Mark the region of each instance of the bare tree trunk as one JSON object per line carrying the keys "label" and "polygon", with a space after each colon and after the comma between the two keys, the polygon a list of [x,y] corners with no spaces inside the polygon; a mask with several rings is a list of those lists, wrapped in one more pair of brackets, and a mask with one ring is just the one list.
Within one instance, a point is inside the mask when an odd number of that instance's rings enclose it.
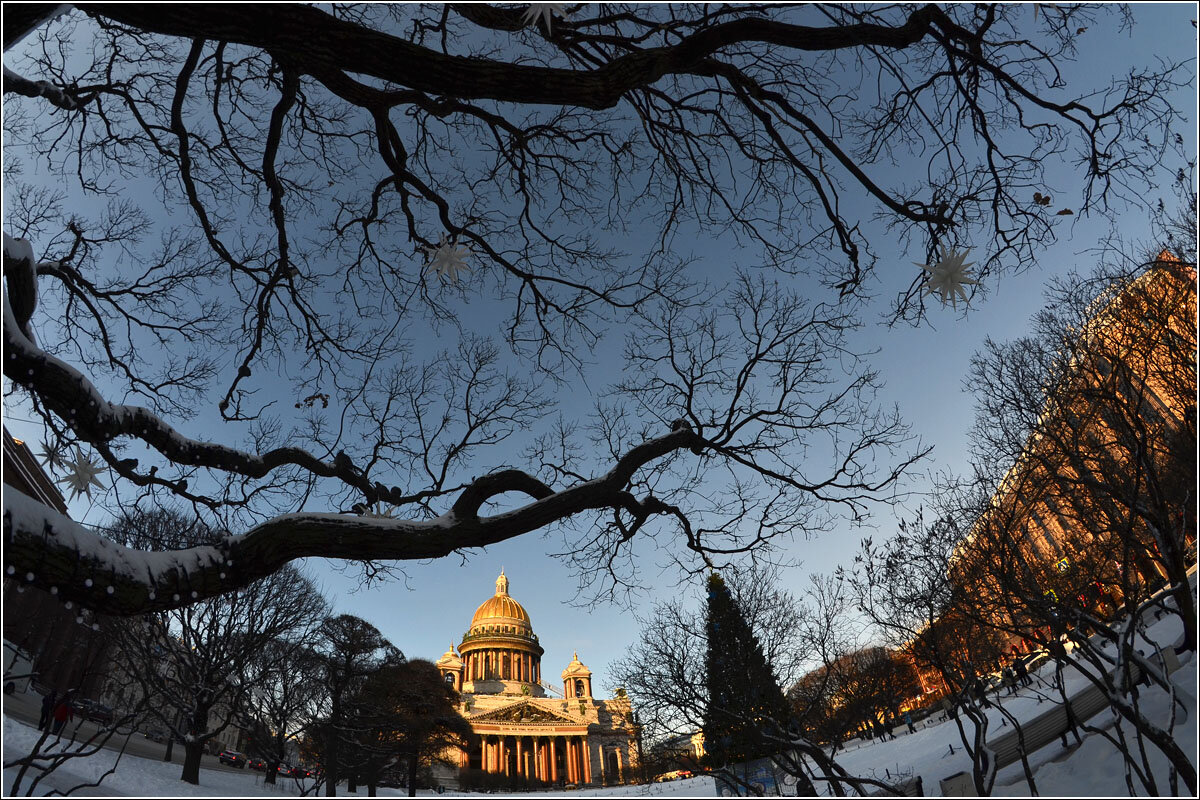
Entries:
{"label": "bare tree trunk", "polygon": [[325,749],[326,759],[325,771],[326,797],[336,797],[336,789],[338,765],[337,738],[330,725],[326,732],[326,745]]}
{"label": "bare tree trunk", "polygon": [[203,746],[201,742],[184,742],[185,758],[181,778],[182,781],[195,785],[199,785],[199,772],[203,750]]}

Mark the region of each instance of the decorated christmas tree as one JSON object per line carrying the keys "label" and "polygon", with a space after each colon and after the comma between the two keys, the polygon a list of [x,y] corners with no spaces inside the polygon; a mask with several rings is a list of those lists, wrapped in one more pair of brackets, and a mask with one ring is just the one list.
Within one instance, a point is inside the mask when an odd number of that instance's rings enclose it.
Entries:
{"label": "decorated christmas tree", "polygon": [[709,702],[705,715],[703,729],[706,758],[711,766],[720,767],[776,754],[781,749],[778,741],[770,738],[772,734],[781,735],[787,727],[789,716],[788,705],[759,643],[743,614],[722,578],[714,573],[708,578],[707,629],[708,645],[706,662]]}

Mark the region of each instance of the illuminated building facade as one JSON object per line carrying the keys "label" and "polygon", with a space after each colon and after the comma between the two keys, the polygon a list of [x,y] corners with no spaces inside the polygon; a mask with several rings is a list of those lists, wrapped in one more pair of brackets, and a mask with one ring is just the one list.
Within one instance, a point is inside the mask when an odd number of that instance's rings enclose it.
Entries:
{"label": "illuminated building facade", "polygon": [[1157,586],[1178,579],[1195,562],[1196,338],[1196,269],[1163,252],[1147,270],[1098,299],[1079,328],[1054,356],[1063,360],[1034,431],[955,557],[954,579],[978,608],[992,607],[992,618],[1010,631],[1020,629],[1024,615],[1043,624],[1064,604],[1106,617],[1115,612],[1130,591],[1142,597]]}
{"label": "illuminated building facade", "polygon": [[[636,742],[631,704],[625,695],[605,700],[594,698],[591,672],[576,656],[561,673],[563,684],[561,697],[548,696],[542,677],[542,650],[526,609],[509,594],[509,581],[502,571],[496,582],[495,594],[478,607],[456,651],[453,646],[435,663],[447,682],[462,694],[459,709],[472,728],[472,736],[450,760],[461,769],[479,770],[555,785],[610,785],[632,781],[636,761]],[[438,777],[444,783],[453,783],[454,776],[444,773]]]}

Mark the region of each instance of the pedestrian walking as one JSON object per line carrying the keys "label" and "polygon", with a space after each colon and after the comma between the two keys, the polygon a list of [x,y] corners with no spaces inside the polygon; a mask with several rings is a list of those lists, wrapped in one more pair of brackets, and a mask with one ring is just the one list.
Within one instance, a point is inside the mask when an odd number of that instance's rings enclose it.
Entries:
{"label": "pedestrian walking", "polygon": [[970,693],[981,706],[985,708],[991,707],[986,695],[986,690],[982,682],[978,676],[972,675],[969,687]]}
{"label": "pedestrian walking", "polygon": [[1016,674],[1018,680],[1022,685],[1027,686],[1031,683],[1024,661],[1020,658],[1014,659],[1013,668]]}
{"label": "pedestrian walking", "polygon": [[38,727],[39,731],[47,729],[50,723],[54,709],[57,703],[57,690],[51,689],[43,698],[41,705],[41,710]]}
{"label": "pedestrian walking", "polygon": [[71,700],[72,696],[69,691],[61,699],[55,707],[53,713],[53,726],[52,733],[61,738],[61,731],[67,722],[73,720],[74,715],[71,706]]}
{"label": "pedestrian walking", "polygon": [[906,724],[908,728],[910,733],[915,733],[916,731],[911,715],[910,711],[905,711],[903,715],[903,719]]}

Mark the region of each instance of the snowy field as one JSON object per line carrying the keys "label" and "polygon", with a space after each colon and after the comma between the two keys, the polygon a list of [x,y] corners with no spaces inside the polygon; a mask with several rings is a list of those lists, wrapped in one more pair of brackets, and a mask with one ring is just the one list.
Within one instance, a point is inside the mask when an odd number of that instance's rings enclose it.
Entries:
{"label": "snowy field", "polygon": [[[894,742],[851,742],[836,758],[852,774],[885,778],[889,776],[922,776],[927,797],[940,794],[939,781],[956,772],[971,769],[954,724],[934,717],[912,734],[898,732]],[[199,787],[179,782],[180,765],[124,756],[114,774],[106,778],[99,789],[84,789],[72,796],[212,797],[299,796],[301,787],[292,779],[281,779],[277,786],[267,786],[259,773],[202,770]],[[1091,735],[1065,749],[1056,741],[1030,756],[1039,793],[1043,796],[1074,796],[1097,797],[1128,794],[1121,759],[1110,744],[1098,735]],[[650,797],[669,796],[716,797],[714,779],[705,776],[645,786],[535,793],[545,797]],[[1185,753],[1197,753],[1196,699],[1197,669],[1191,654],[1185,654],[1183,666],[1171,678],[1187,711],[1177,714],[1176,740]],[[87,759],[76,759],[63,766],[38,787],[39,796],[94,781],[113,764],[116,753],[105,751]],[[1050,695],[1044,685],[1053,675],[1052,665],[1034,674],[1035,683],[1017,695],[999,698],[1005,709],[1019,719],[1028,719],[1047,709]],[[27,753],[39,735],[30,726],[5,717],[3,749],[6,762]],[[998,796],[1020,796],[1030,794],[1018,763],[999,771],[994,794]],[[1168,718],[1169,706],[1165,692],[1142,692],[1142,712],[1159,722]],[[1161,642],[1177,641],[1182,629],[1178,619],[1167,619],[1150,629],[1151,636]],[[1065,671],[1068,692],[1074,694],[1087,684],[1083,676]],[[1005,732],[999,712],[993,709],[988,729],[997,735]],[[1105,710],[1087,722],[1100,729],[1113,724]],[[3,794],[9,797],[16,770],[5,769]],[[1165,759],[1157,758],[1159,787],[1167,787]],[[380,796],[404,796],[403,790],[381,789]],[[344,784],[338,794],[346,795]],[[365,788],[356,796],[366,796]]]}

